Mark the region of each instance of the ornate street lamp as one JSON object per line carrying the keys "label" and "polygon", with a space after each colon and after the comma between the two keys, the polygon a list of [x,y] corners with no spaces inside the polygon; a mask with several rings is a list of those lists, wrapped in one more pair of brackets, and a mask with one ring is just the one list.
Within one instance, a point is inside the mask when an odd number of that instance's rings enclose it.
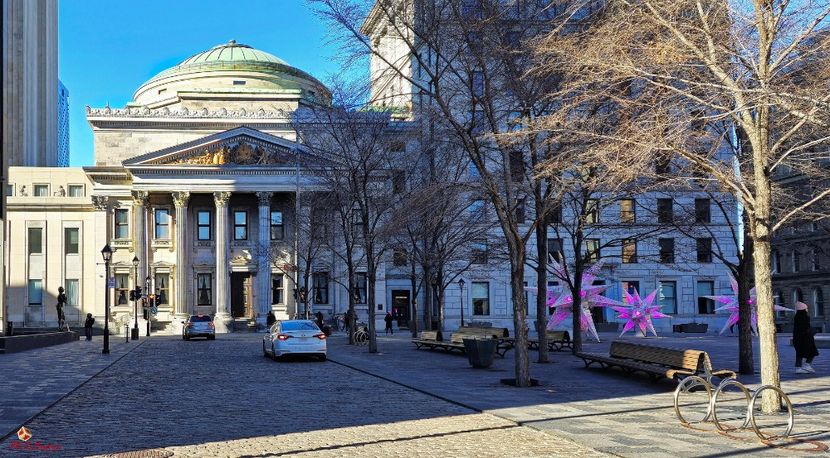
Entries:
{"label": "ornate street lamp", "polygon": [[107,243],[101,252],[104,260],[105,266],[105,314],[104,329],[103,354],[110,354],[109,345],[109,333],[108,326],[110,311],[110,295],[109,291],[110,271],[110,265],[112,254],[112,250]]}
{"label": "ornate street lamp", "polygon": [[139,259],[135,255],[132,262],[134,269],[134,290],[133,294],[134,308],[134,325],[131,336],[132,340],[138,340],[139,336],[139,332],[137,314],[137,306],[138,300],[141,295],[141,288],[138,283],[138,273]]}
{"label": "ornate street lamp", "polygon": [[151,313],[149,305],[150,285],[151,281],[151,277],[148,275],[145,279],[145,291],[144,289],[145,299],[144,306],[147,311],[146,313],[147,317],[146,336],[149,337],[150,335],[150,313]]}
{"label": "ornate street lamp", "polygon": [[460,300],[461,308],[460,306],[461,318],[461,325],[463,328],[464,324],[464,297],[463,293],[465,284],[464,278],[460,278],[458,282],[461,297]]}

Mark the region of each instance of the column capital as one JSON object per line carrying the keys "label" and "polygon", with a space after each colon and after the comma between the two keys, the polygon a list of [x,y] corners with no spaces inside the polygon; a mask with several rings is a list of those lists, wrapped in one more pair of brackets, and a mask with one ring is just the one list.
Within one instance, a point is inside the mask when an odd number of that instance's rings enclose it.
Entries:
{"label": "column capital", "polygon": [[172,193],[173,200],[176,207],[186,207],[190,196],[190,192],[186,191],[178,191]]}
{"label": "column capital", "polygon": [[149,198],[149,191],[132,191],[131,193],[133,200],[134,206],[147,206]]}
{"label": "column capital", "polygon": [[109,197],[100,195],[91,196],[92,203],[96,210],[103,211],[108,210],[109,204]]}
{"label": "column capital", "polygon": [[216,207],[227,207],[227,205],[232,192],[222,191],[220,192],[214,192],[214,199]]}
{"label": "column capital", "polygon": [[256,195],[258,200],[259,206],[270,206],[271,202],[271,199],[273,195],[273,192],[267,191],[262,191],[260,192],[256,192]]}

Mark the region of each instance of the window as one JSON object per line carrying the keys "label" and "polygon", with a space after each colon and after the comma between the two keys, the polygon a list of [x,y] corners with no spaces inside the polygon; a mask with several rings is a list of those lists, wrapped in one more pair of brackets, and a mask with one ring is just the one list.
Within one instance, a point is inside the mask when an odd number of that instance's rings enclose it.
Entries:
{"label": "window", "polygon": [[637,263],[637,241],[634,239],[627,239],[623,241],[622,248],[622,263]]}
{"label": "window", "polygon": [[316,241],[325,240],[328,236],[328,221],[325,209],[317,207],[313,209],[311,213],[311,221],[312,239]]}
{"label": "window", "polygon": [[68,186],[68,196],[71,197],[84,197],[84,185],[75,185],[71,184],[69,185]]}
{"label": "window", "polygon": [[504,44],[511,48],[516,48],[520,45],[522,37],[522,33],[518,31],[508,31],[504,36]]}
{"label": "window", "polygon": [[[627,292],[632,295],[636,292],[639,293],[640,286],[639,285],[639,281],[629,280],[621,282],[621,286],[622,290]],[[623,304],[629,304],[627,298],[623,294]]]}
{"label": "window", "polygon": [[704,263],[712,263],[712,238],[698,238],[696,240],[697,262]]}
{"label": "window", "polygon": [[700,199],[695,199],[695,223],[710,223],[711,219],[710,200],[707,198]]}
{"label": "window", "polygon": [[821,270],[820,254],[820,250],[812,249],[811,254],[812,271],[817,271]]}
{"label": "window", "polygon": [[30,279],[28,282],[28,305],[42,305],[43,301],[42,288],[42,279]]}
{"label": "window", "polygon": [[655,173],[660,176],[664,176],[671,173],[671,164],[669,158],[658,158],[655,162]]}
{"label": "window", "polygon": [[461,5],[461,15],[466,18],[481,18],[483,14],[482,0],[462,0]]}
{"label": "window", "polygon": [[771,254],[772,272],[775,273],[780,273],[780,268],[781,264],[780,259],[780,255],[777,251],[773,250]]}
{"label": "window", "polygon": [[14,196],[15,190],[14,184],[7,184],[6,187],[6,196]]}
{"label": "window", "polygon": [[272,301],[270,302],[273,304],[284,304],[284,279],[282,274],[272,273],[271,282]]}
{"label": "window", "polygon": [[212,305],[212,274],[208,273],[199,273],[197,276],[197,304],[200,305],[208,306]]}
{"label": "window", "polygon": [[658,238],[659,248],[660,263],[675,263],[674,250],[674,239],[670,238]]}
{"label": "window", "polygon": [[329,272],[316,272],[312,274],[313,300],[315,304],[329,304]]}
{"label": "window", "polygon": [[406,172],[403,170],[394,170],[392,173],[392,185],[393,193],[398,194],[405,192],[406,188]]}
{"label": "window", "polygon": [[232,84],[235,86],[239,86],[247,84],[246,83],[246,81],[242,80],[233,80]]}
{"label": "window", "polygon": [[368,298],[367,294],[368,286],[368,278],[366,273],[359,273],[361,272],[355,274],[355,303],[360,304],[367,304]]}
{"label": "window", "polygon": [[697,281],[697,291],[698,313],[701,314],[714,314],[715,304],[713,300],[704,296],[714,296],[714,281]]}
{"label": "window", "polygon": [[599,201],[596,199],[588,199],[586,206],[586,211],[585,220],[586,224],[597,224],[599,221]]}
{"label": "window", "polygon": [[115,275],[116,283],[116,305],[124,305],[128,304],[129,288],[129,274],[124,273]]}
{"label": "window", "polygon": [[486,215],[486,208],[485,201],[481,199],[473,201],[468,208],[469,214],[472,220],[480,221],[484,219]]}
{"label": "window", "polygon": [[823,293],[820,287],[813,288],[813,316],[819,317],[825,315],[824,308],[824,304]]}
{"label": "window", "polygon": [[517,224],[521,224],[525,223],[526,217],[525,206],[526,208],[526,202],[525,198],[517,199],[514,213],[514,217],[517,223]]}
{"label": "window", "polygon": [[473,306],[473,315],[490,315],[489,298],[489,282],[472,282],[471,290],[471,294]]}
{"label": "window", "polygon": [[68,306],[78,307],[80,303],[79,300],[79,279],[66,279],[65,281],[67,301]]}
{"label": "window", "polygon": [[484,96],[485,90],[485,83],[484,76],[483,72],[479,71],[473,71],[471,75],[471,88],[472,94],[474,98],[479,98]]}
{"label": "window", "polygon": [[201,210],[197,212],[197,240],[202,241],[207,241],[211,240],[211,212],[206,210]]}
{"label": "window", "polygon": [[676,282],[674,281],[658,281],[658,302],[661,306],[661,312],[669,314],[677,314]]}
{"label": "window", "polygon": [[482,240],[472,242],[471,249],[471,262],[474,264],[487,264],[488,260],[488,249],[487,242]]}
{"label": "window", "polygon": [[657,209],[658,223],[673,223],[673,203],[672,199],[660,198],[662,199],[657,199]]}
{"label": "window", "polygon": [[129,236],[129,211],[126,209],[115,209],[115,239],[127,239]]}
{"label": "window", "polygon": [[628,224],[636,222],[636,203],[634,199],[620,199],[620,222]]}
{"label": "window", "polygon": [[283,213],[280,211],[270,211],[270,240],[283,240],[285,235],[283,219]]}
{"label": "window", "polygon": [[525,175],[525,165],[522,151],[511,151],[509,154],[509,168],[511,179],[514,181],[522,181]]}
{"label": "window", "polygon": [[561,223],[562,215],[562,211],[561,204],[557,203],[556,205],[549,209],[546,215],[547,223],[549,225],[553,224],[557,224]]}
{"label": "window", "polygon": [[800,258],[800,254],[797,250],[793,250],[792,253],[792,272],[799,272],[800,270],[801,265]]}
{"label": "window", "polygon": [[155,239],[160,240],[170,240],[170,222],[169,209],[163,208],[157,208],[154,213],[155,215]]}
{"label": "window", "polygon": [[43,254],[43,228],[28,228],[28,254]]}
{"label": "window", "polygon": [[549,259],[551,258],[558,263],[561,262],[562,240],[558,238],[547,238],[547,251]]}
{"label": "window", "polygon": [[64,255],[75,254],[79,254],[79,228],[64,228]]}
{"label": "window", "polygon": [[[169,303],[169,273],[155,273],[155,293],[156,305],[164,305]],[[198,276],[197,279],[198,282]]]}
{"label": "window", "polygon": [[773,293],[773,304],[776,305],[781,306],[785,306],[784,303],[784,296],[780,290],[775,290]]}
{"label": "window", "polygon": [[234,240],[248,240],[247,225],[247,211],[234,211]]}
{"label": "window", "polygon": [[395,249],[393,252],[393,265],[398,267],[407,265],[408,255],[407,250],[403,249]]}
{"label": "window", "polygon": [[34,187],[34,196],[37,197],[48,197],[49,195],[49,185],[47,184],[36,184],[32,187]]}
{"label": "window", "polygon": [[586,262],[591,263],[595,263],[599,261],[600,257],[600,240],[598,239],[588,238],[590,239],[585,239],[585,256]]}

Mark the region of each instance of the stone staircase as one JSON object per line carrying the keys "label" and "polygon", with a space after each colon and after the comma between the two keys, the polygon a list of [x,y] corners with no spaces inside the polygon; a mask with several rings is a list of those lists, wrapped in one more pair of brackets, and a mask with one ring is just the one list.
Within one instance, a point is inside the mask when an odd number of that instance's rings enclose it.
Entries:
{"label": "stone staircase", "polygon": [[256,332],[257,330],[256,321],[252,319],[246,318],[234,318],[231,329],[232,332]]}

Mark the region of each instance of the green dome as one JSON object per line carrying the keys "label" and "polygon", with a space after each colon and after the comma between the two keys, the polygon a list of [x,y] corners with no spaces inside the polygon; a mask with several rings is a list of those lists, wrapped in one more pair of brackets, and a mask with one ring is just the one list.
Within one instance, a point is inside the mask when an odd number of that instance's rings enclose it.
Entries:
{"label": "green dome", "polygon": [[248,45],[238,43],[234,40],[230,40],[227,44],[218,45],[206,51],[198,53],[181,62],[177,67],[181,67],[196,64],[223,62],[242,62],[246,61],[257,62],[271,62],[284,65],[288,65],[286,62],[269,53],[255,49]]}

